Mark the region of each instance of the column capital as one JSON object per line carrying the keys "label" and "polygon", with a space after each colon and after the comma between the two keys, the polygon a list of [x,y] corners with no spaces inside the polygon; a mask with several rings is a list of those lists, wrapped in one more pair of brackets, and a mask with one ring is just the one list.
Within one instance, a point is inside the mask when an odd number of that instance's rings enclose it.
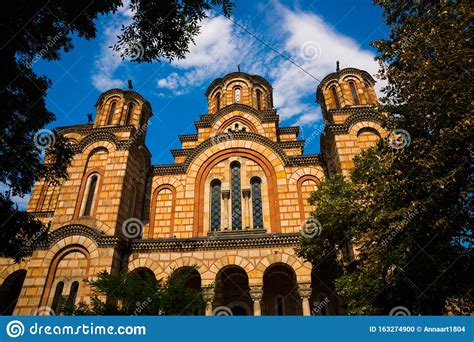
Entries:
{"label": "column capital", "polygon": [[225,199],[230,199],[230,190],[222,190],[222,198]]}
{"label": "column capital", "polygon": [[303,298],[309,298],[312,292],[311,284],[309,283],[299,283],[298,285],[298,289],[299,295]]}
{"label": "column capital", "polygon": [[245,198],[250,198],[251,191],[249,190],[251,189],[242,189],[242,196]]}
{"label": "column capital", "polygon": [[261,301],[261,300],[263,296],[263,291],[262,286],[258,285],[256,286],[250,286],[250,291],[249,293],[253,301]]}
{"label": "column capital", "polygon": [[209,286],[202,289],[203,295],[203,299],[204,297],[205,302],[212,302],[214,298],[215,294],[214,287]]}

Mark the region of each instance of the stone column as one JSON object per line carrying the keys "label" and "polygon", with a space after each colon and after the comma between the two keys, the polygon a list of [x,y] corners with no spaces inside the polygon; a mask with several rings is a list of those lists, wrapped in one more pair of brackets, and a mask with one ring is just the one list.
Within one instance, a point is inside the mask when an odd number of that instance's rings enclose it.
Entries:
{"label": "stone column", "polygon": [[215,292],[213,287],[205,287],[207,288],[203,288],[203,296],[204,300],[206,303],[205,315],[208,316],[212,316],[213,314],[213,308],[212,304],[214,297]]}
{"label": "stone column", "polygon": [[303,316],[310,316],[311,314],[310,304],[309,299],[312,291],[311,284],[309,283],[299,283],[298,286],[298,290],[299,294],[302,299],[302,302]]}
{"label": "stone column", "polygon": [[243,224],[246,230],[250,229],[250,193],[251,195],[250,189],[244,189],[242,190],[242,194],[244,201],[244,209],[243,217],[244,221]]}
{"label": "stone column", "polygon": [[230,226],[229,219],[229,204],[230,194],[230,190],[222,190],[223,206],[223,216],[222,220],[223,224],[223,228],[224,230],[228,230]]}
{"label": "stone column", "polygon": [[258,285],[259,286],[251,286],[250,289],[250,295],[253,301],[253,306],[254,316],[261,316],[261,300],[263,296],[263,293],[262,286]]}

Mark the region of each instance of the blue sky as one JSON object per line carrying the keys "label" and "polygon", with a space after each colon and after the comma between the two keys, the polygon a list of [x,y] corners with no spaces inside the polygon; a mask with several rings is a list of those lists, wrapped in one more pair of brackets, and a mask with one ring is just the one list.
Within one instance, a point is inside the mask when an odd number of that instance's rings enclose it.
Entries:
{"label": "blue sky", "polygon": [[[236,0],[236,5],[230,21],[214,11],[202,24],[201,33],[196,39],[196,45],[191,47],[186,59],[170,63],[166,61],[147,64],[139,64],[122,59],[108,47],[114,43],[122,25],[130,21],[132,13],[125,7],[114,15],[99,17],[97,24],[98,31],[96,39],[89,41],[75,37],[73,50],[62,54],[61,60],[50,62],[39,60],[32,66],[36,72],[51,79],[52,85],[47,94],[47,106],[56,116],[56,121],[49,128],[87,123],[87,113],[95,113],[94,104],[103,91],[115,87],[126,88],[128,78],[133,80],[134,90],[140,93],[151,103],[154,114],[149,124],[146,142],[153,156],[152,164],[171,164],[173,160],[169,149],[180,148],[178,135],[195,133],[194,121],[207,112],[207,103],[204,94],[207,87],[214,79],[237,70],[238,64],[243,72],[261,75],[271,83],[274,89],[274,104],[280,115],[281,127],[299,125],[307,142],[304,153],[319,153],[319,135],[323,128],[320,108],[315,102],[315,91],[320,79],[335,69],[336,60],[340,60],[341,68],[352,66],[363,69],[374,75],[379,67],[374,60],[375,50],[368,45],[371,41],[387,37],[388,30],[382,19],[382,11],[369,0],[303,1],[267,1]],[[14,199],[22,209],[26,207],[29,196]],[[310,76],[289,62],[287,58],[304,68]],[[380,89],[382,85],[379,81],[376,88]]]}
{"label": "blue sky", "polygon": [[[121,25],[129,20],[131,13],[125,9],[116,14],[102,17],[98,20],[98,32],[96,40],[88,41],[78,38],[74,40],[75,47],[70,53],[64,53],[60,61],[49,62],[39,61],[33,66],[36,72],[47,76],[54,82],[47,95],[47,106],[58,118],[50,127],[73,125],[86,122],[86,113],[94,112],[94,105],[101,92],[113,87],[126,87],[126,79],[132,79],[135,91],[139,92],[151,103],[154,113],[147,135],[147,144],[153,155],[153,165],[173,162],[169,149],[181,147],[177,135],[195,132],[194,121],[207,110],[204,91],[213,79],[237,70],[239,63],[242,71],[262,75],[274,86],[274,102],[282,120],[281,126],[298,125],[302,126],[305,137],[309,137],[322,123],[319,106],[315,102],[315,89],[318,82],[245,32],[231,21],[215,13],[203,23],[202,32],[186,59],[171,64],[165,61],[161,63],[141,64],[122,60],[109,49],[120,30]],[[369,0],[311,1],[261,1],[237,0],[232,19],[240,24],[283,55],[289,57],[318,79],[335,70],[335,61],[340,60],[341,68],[351,66],[363,68],[374,74],[378,65],[373,60],[376,51],[368,45],[372,41],[386,37],[387,29],[382,20],[382,11]],[[319,153],[319,139],[314,139],[306,146],[305,153]]]}
{"label": "blue sky", "polygon": [[[280,115],[282,126],[301,125],[305,138],[312,137],[305,148],[305,153],[318,153],[322,120],[319,106],[315,102],[315,92],[318,82],[327,74],[334,71],[336,60],[340,60],[341,68],[352,66],[364,69],[375,75],[378,67],[374,60],[375,50],[369,46],[370,42],[387,36],[388,29],[383,22],[381,9],[368,0],[308,1],[261,1],[237,0],[231,21],[214,12],[202,24],[201,32],[186,59],[172,63],[166,61],[147,64],[124,61],[108,47],[114,43],[122,25],[130,20],[131,12],[125,7],[117,13],[99,18],[97,38],[91,41],[78,38],[73,39],[75,47],[70,53],[63,53],[61,60],[51,62],[37,61],[32,68],[39,74],[44,74],[53,81],[47,96],[47,106],[56,116],[56,120],[50,127],[65,126],[86,123],[86,114],[94,111],[94,105],[101,92],[114,87],[125,88],[127,79],[133,79],[134,90],[140,93],[151,103],[154,114],[149,125],[146,142],[153,156],[152,164],[172,163],[172,158],[169,149],[181,147],[177,135],[195,133],[194,121],[208,110],[204,93],[208,85],[216,78],[237,70],[237,65],[245,72],[261,75],[274,86],[274,104]],[[289,58],[310,73],[312,77],[291,64],[285,57]],[[251,36],[242,27],[266,43],[262,43]],[[18,204],[23,207],[27,198]]]}

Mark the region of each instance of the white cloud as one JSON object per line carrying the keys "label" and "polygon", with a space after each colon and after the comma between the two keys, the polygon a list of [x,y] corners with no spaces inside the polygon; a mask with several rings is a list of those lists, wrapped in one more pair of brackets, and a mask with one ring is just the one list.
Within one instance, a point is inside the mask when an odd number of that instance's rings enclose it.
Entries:
{"label": "white cloud", "polygon": [[157,83],[158,88],[170,90],[176,95],[193,90],[189,87],[195,87],[201,85],[210,79],[219,77],[228,72],[232,64],[236,70],[237,65],[236,61],[238,53],[238,44],[241,38],[232,27],[232,23],[222,16],[205,18],[201,24],[201,32],[195,39],[195,45],[191,45],[185,59],[174,62],[171,64],[178,69],[179,73],[174,72],[165,78],[159,79]]}
{"label": "white cloud", "polygon": [[95,62],[94,72],[92,76],[92,82],[95,88],[101,91],[105,91],[109,89],[123,87],[125,83],[124,80],[118,79],[113,77],[114,72],[126,62],[120,57],[120,53],[115,52],[110,48],[116,41],[118,36],[121,32],[121,26],[130,23],[133,13],[129,7],[130,0],[126,0],[121,8],[110,19],[106,21],[106,25],[104,29],[104,40],[101,42],[100,53]]}
{"label": "white cloud", "polygon": [[268,79],[274,88],[274,105],[278,110],[282,120],[291,120],[298,125],[310,125],[321,119],[320,108],[314,103],[316,87],[325,75],[335,71],[336,60],[340,61],[341,67],[356,67],[367,71],[374,75],[378,68],[372,52],[364,49],[353,39],[338,32],[316,14],[288,8],[278,2],[274,2],[272,11],[273,21],[280,24],[269,27],[260,36],[266,42],[272,41],[270,45],[302,67],[307,73],[242,31],[230,21],[221,16],[205,19],[202,24],[201,34],[196,38],[196,45],[191,47],[186,59],[172,64],[177,69],[167,77],[157,80],[158,88],[165,89],[176,95],[191,91],[196,87],[206,85],[215,78],[236,70],[237,64],[241,64],[243,71],[258,74]]}

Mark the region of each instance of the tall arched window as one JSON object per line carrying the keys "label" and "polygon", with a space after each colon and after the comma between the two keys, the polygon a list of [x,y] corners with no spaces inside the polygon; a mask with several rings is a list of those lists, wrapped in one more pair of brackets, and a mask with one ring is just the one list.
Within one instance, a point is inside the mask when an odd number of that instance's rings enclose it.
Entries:
{"label": "tall arched window", "polygon": [[257,90],[256,93],[257,109],[260,110],[261,110],[261,102],[262,94],[260,90]]}
{"label": "tall arched window", "polygon": [[370,85],[369,87],[368,83],[364,83],[365,91],[365,95],[367,102],[367,103],[371,103],[374,102],[373,99],[370,89]]}
{"label": "tall arched window", "polygon": [[333,99],[337,109],[341,108],[340,107],[340,104],[337,93],[336,86],[332,86],[331,89]]}
{"label": "tall arched window", "polygon": [[349,84],[351,92],[353,99],[355,105],[359,105],[359,100],[357,94],[356,88],[354,82],[349,82]]}
{"label": "tall arched window", "polygon": [[127,110],[126,119],[124,124],[129,126],[131,118],[133,113],[134,105],[133,103],[129,103],[128,106]]}
{"label": "tall arched window", "polygon": [[90,216],[91,214],[93,204],[97,185],[98,180],[98,176],[95,174],[89,178],[87,193],[86,198],[86,202],[84,207],[83,216]]}
{"label": "tall arched window", "polygon": [[262,205],[261,182],[261,178],[255,177],[251,179],[252,198],[253,218],[253,223],[254,229],[263,229],[263,220]]}
{"label": "tall arched window", "polygon": [[215,96],[216,100],[216,109],[219,110],[220,110],[220,93],[219,93]]}
{"label": "tall arched window", "polygon": [[280,295],[278,296],[276,296],[275,301],[276,310],[275,311],[277,316],[283,316],[284,314],[284,297]]}
{"label": "tall arched window", "polygon": [[216,231],[220,230],[221,222],[221,182],[218,180],[213,180],[210,185],[211,187],[211,230]]}
{"label": "tall arched window", "polygon": [[52,303],[51,308],[55,314],[58,314],[58,310],[64,287],[64,282],[61,281],[57,284],[53,299]]}
{"label": "tall arched window", "polygon": [[68,302],[71,304],[75,304],[76,299],[78,291],[79,286],[79,282],[78,281],[74,281],[71,286],[70,292],[68,298]]}
{"label": "tall arched window", "polygon": [[241,170],[239,162],[233,161],[230,166],[231,170],[231,190],[232,212],[232,230],[242,230],[242,216],[241,193]]}
{"label": "tall arched window", "polygon": [[241,99],[241,89],[238,87],[236,87],[234,91],[234,97],[235,103],[240,103]]}
{"label": "tall arched window", "polygon": [[114,102],[111,102],[109,111],[108,116],[108,118],[107,125],[111,125],[113,123],[113,119],[116,106],[116,101],[112,101]]}

